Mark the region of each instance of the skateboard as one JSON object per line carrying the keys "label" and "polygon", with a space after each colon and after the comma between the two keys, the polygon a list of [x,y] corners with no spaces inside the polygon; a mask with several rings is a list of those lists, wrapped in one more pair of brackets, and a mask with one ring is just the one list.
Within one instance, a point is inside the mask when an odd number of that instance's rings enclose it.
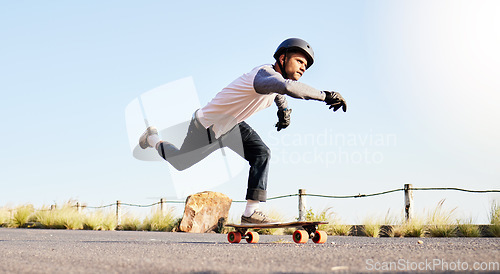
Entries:
{"label": "skateboard", "polygon": [[250,229],[261,229],[284,228],[293,227],[300,228],[293,233],[293,241],[296,243],[306,243],[311,238],[314,243],[325,243],[327,239],[327,232],[317,230],[319,224],[328,224],[328,222],[314,221],[296,221],[294,222],[287,222],[256,224],[226,224],[225,227],[233,227],[236,231],[228,232],[228,241],[231,243],[239,243],[243,238],[249,243],[257,243],[259,240],[259,234],[254,231],[247,231]]}

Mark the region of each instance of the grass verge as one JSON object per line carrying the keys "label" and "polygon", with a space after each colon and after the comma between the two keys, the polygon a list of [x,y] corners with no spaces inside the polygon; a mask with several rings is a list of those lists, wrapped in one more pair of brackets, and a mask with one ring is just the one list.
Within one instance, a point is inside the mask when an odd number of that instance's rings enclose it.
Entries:
{"label": "grass verge", "polygon": [[500,206],[495,202],[493,202],[491,207],[490,216],[490,227],[489,231],[492,236],[496,237],[500,237]]}
{"label": "grass verge", "polygon": [[[69,201],[61,206],[52,208],[46,207],[36,210],[32,204],[22,205],[14,209],[5,207],[0,208],[0,226],[17,228],[34,227],[56,229],[123,230],[176,231],[181,219],[175,217],[173,208],[167,208],[167,212],[164,216],[158,209],[151,211],[151,215],[147,217],[142,221],[138,218],[127,214],[123,215],[119,227],[113,210],[107,211],[100,210],[83,214],[78,212],[74,206],[75,201]],[[472,237],[489,236],[500,237],[500,206],[495,202],[491,205],[489,220],[490,224],[486,226],[474,225],[472,218],[464,220],[454,220],[455,209],[444,209],[444,200],[441,200],[433,210],[428,212],[426,218],[416,215],[407,221],[387,215],[383,221],[372,218],[364,219],[362,234],[371,237],[389,236],[394,237],[451,237],[455,236],[464,237]],[[330,235],[352,235],[352,226],[343,224],[330,207],[320,211],[314,211],[310,208],[306,213],[306,221],[325,221],[330,223],[325,225],[320,225],[318,229],[325,231]],[[281,228],[277,229],[262,229],[256,231],[265,235],[282,235],[293,234],[295,228]],[[270,217],[279,221],[283,221],[285,217],[277,211],[273,210],[268,213]],[[221,222],[219,233],[227,233],[233,229],[223,227]]]}
{"label": "grass verge", "polygon": [[[337,214],[333,211],[331,207],[315,212],[311,209],[307,210],[306,215],[306,221],[323,221],[328,222],[328,224],[320,225],[318,226],[318,230],[326,231],[328,235],[333,235],[346,236],[350,233],[352,226],[343,224]],[[293,231],[290,233],[293,234]]]}
{"label": "grass verge", "polygon": [[36,212],[34,220],[36,222],[35,226],[39,226],[43,228],[54,229],[83,229],[83,215],[77,212],[77,210],[68,202],[61,207],[57,207],[51,210],[49,207],[44,207]]}
{"label": "grass verge", "polygon": [[363,220],[363,228],[362,230],[365,235],[369,237],[379,237],[380,235],[382,225],[381,225],[379,221],[372,217],[369,217]]}
{"label": "grass verge", "polygon": [[3,207],[1,208],[0,209],[0,227],[8,226],[9,223],[11,218],[10,217],[10,210],[4,207]]}
{"label": "grass verge", "polygon": [[136,231],[144,230],[142,228],[143,226],[142,221],[138,218],[134,216],[128,214],[124,216],[123,215],[121,222],[121,223],[117,228],[117,230]]}
{"label": "grass verge", "polygon": [[451,237],[456,236],[457,226],[453,225],[455,219],[454,215],[456,208],[450,210],[442,208],[445,201],[443,198],[438,204],[435,209],[428,214],[427,227],[427,233],[432,237]]}
{"label": "grass verge", "polygon": [[464,221],[457,220],[457,236],[462,237],[480,237],[481,235],[481,231],[479,225],[477,225],[473,224],[473,222],[472,218],[470,218]]}
{"label": "grass verge", "polygon": [[150,217],[146,217],[142,225],[142,230],[153,231],[173,231],[177,228],[180,223],[180,219],[176,218],[173,213],[173,209],[169,207],[167,211],[164,215],[160,210],[156,209],[152,210],[152,214]]}
{"label": "grass verge", "polygon": [[19,228],[26,227],[26,223],[27,223],[32,219],[30,219],[35,211],[33,205],[24,205],[17,208],[16,209],[11,221],[10,226]]}
{"label": "grass verge", "polygon": [[116,215],[112,212],[107,212],[103,210],[99,210],[91,214],[86,215],[83,220],[83,229],[88,230],[115,230],[117,226],[117,224]]}

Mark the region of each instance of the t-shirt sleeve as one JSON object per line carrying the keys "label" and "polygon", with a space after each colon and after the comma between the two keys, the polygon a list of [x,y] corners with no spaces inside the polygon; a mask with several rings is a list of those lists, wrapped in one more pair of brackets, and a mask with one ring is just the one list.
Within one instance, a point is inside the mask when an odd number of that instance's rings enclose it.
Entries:
{"label": "t-shirt sleeve", "polygon": [[286,98],[286,96],[279,94],[278,93],[274,100],[279,110],[282,110],[288,108],[288,104]]}
{"label": "t-shirt sleeve", "polygon": [[263,66],[257,73],[254,79],[253,86],[257,93],[262,94],[278,93],[278,94],[291,96],[291,97],[295,98],[308,100],[312,99],[313,100],[323,101],[325,98],[325,93],[310,86],[293,80],[285,79],[277,72],[269,66]]}

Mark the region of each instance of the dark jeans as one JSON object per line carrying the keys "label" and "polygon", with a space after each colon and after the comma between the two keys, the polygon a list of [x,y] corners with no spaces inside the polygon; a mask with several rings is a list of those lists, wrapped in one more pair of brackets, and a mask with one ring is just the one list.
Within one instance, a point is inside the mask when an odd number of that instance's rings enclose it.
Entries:
{"label": "dark jeans", "polygon": [[245,122],[241,122],[227,133],[215,140],[214,132],[210,129],[205,129],[197,120],[193,118],[190,123],[187,134],[180,149],[167,142],[162,143],[158,147],[158,151],[161,157],[167,161],[178,170],[183,170],[188,168],[197,163],[219,148],[225,147],[229,148],[237,153],[249,162],[250,166],[246,199],[255,200],[265,202],[267,197],[267,182],[270,158],[270,150],[265,144],[257,133]]}

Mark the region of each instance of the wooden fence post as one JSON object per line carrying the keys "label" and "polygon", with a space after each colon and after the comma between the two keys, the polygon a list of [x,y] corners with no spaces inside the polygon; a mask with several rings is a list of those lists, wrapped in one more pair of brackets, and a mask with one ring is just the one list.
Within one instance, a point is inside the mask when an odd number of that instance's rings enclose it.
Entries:
{"label": "wooden fence post", "polygon": [[298,206],[299,214],[298,221],[305,221],[306,219],[306,202],[305,198],[306,190],[304,189],[299,189],[298,202]]}
{"label": "wooden fence post", "polygon": [[78,214],[82,213],[81,212],[81,206],[79,202],[77,202],[76,205],[76,209]]}
{"label": "wooden fence post", "polygon": [[408,221],[413,217],[413,195],[412,184],[405,184],[404,187],[404,192],[405,212],[405,220]]}
{"label": "wooden fence post", "polygon": [[117,200],[116,207],[116,215],[117,225],[120,225],[121,223],[121,201],[119,200]]}
{"label": "wooden fence post", "polygon": [[160,211],[162,216],[163,216],[167,215],[165,214],[166,210],[166,206],[164,205],[165,201],[164,198],[161,198],[160,201]]}

